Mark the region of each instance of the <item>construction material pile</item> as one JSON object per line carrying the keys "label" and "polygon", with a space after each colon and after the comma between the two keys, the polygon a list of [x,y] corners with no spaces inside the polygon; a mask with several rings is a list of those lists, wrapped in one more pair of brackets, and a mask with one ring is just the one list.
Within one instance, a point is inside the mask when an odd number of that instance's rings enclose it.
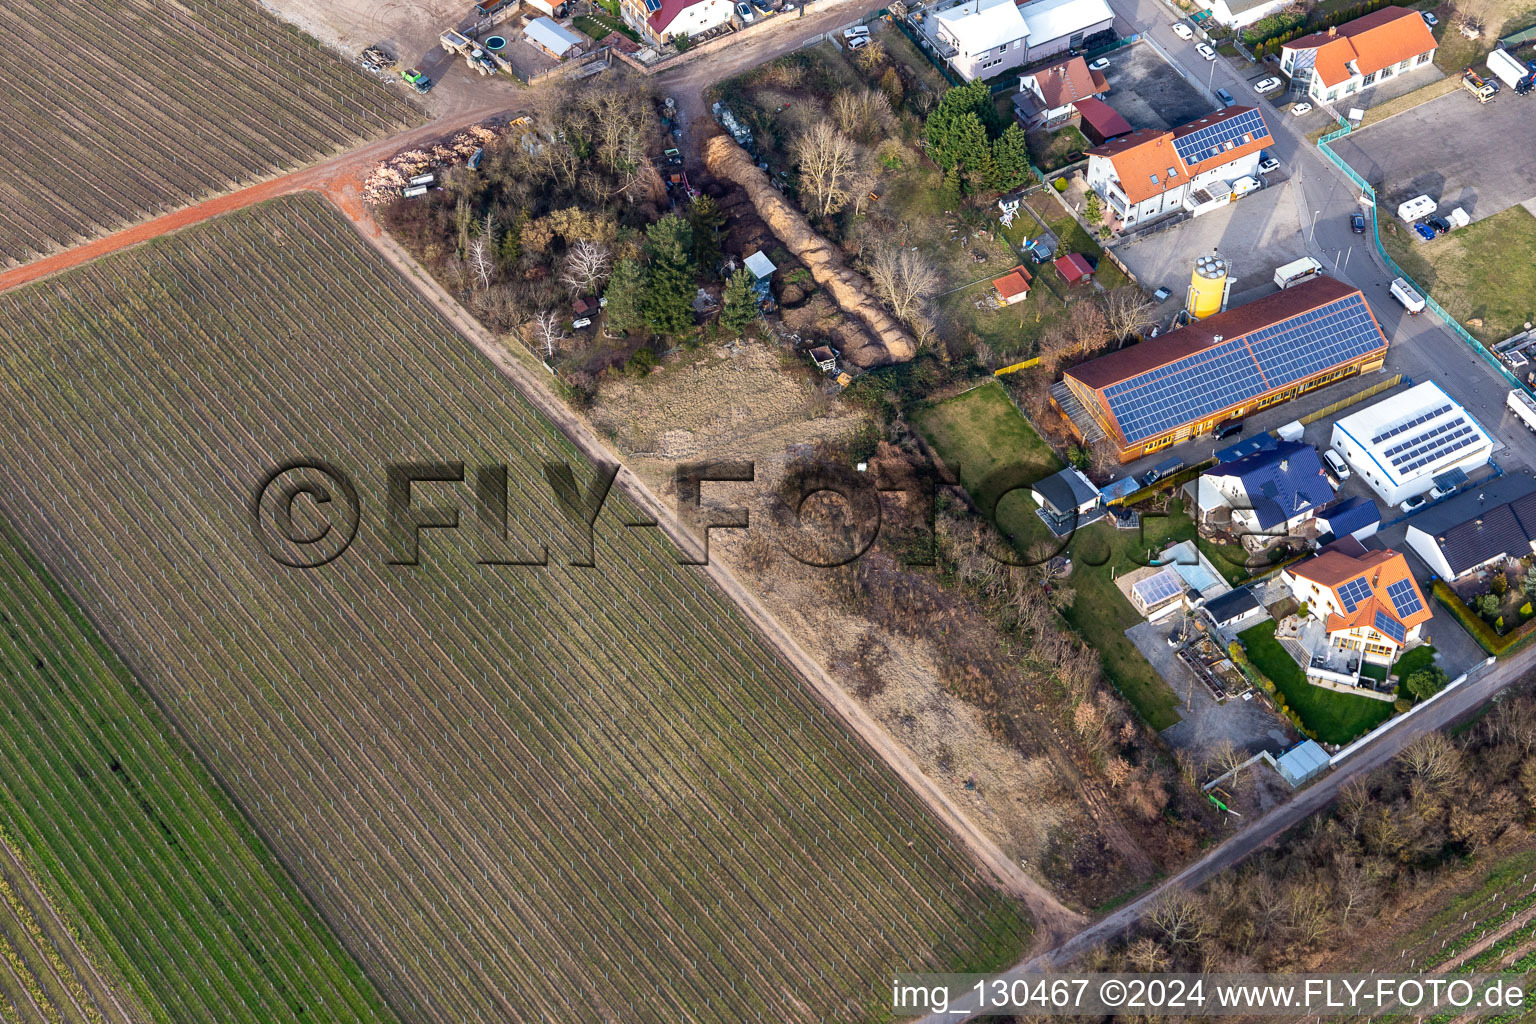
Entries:
{"label": "construction material pile", "polygon": [[474,125],[458,133],[447,144],[437,144],[428,149],[413,149],[396,154],[374,169],[364,182],[363,199],[371,205],[380,205],[399,199],[402,190],[411,178],[429,171],[468,161],[478,149],[487,148],[500,137],[496,131],[486,126]]}
{"label": "construction material pile", "polygon": [[750,156],[727,136],[715,135],[705,145],[706,162],[712,174],[743,186],[761,218],[784,246],[809,269],[815,281],[829,293],[841,309],[861,321],[873,336],[861,347],[844,344],[843,359],[862,369],[912,359],[918,348],[915,340],[884,308],[867,280],[847,266],[841,251],[813,230],[802,214],[792,206],[772,186],[766,174],[755,166]]}

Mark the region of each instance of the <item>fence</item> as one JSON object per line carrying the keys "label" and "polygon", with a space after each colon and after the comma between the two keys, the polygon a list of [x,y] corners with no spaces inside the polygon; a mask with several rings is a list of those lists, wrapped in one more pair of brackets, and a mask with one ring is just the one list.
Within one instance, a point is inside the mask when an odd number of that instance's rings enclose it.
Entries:
{"label": "fence", "polygon": [[1029,359],[1006,366],[993,371],[993,377],[999,377],[1036,366],[1041,362],[1041,358],[1037,356]]}
{"label": "fence", "polygon": [[1474,672],[1492,665],[1496,659],[1491,657],[1483,662],[1479,663],[1449,683],[1441,690],[1427,699],[1415,705],[1407,712],[1390,718],[1367,734],[1354,741],[1333,755],[1329,762],[1331,768],[1343,760],[1384,733],[1399,726],[1411,717],[1452,691],[1463,685]]}
{"label": "fence", "polygon": [[893,18],[892,22],[913,44],[923,56],[927,58],[940,73],[943,78],[953,87],[958,87],[964,84],[940,58],[932,52],[927,43],[906,23],[905,19]]}
{"label": "fence", "polygon": [[1474,351],[1514,389],[1522,389],[1522,384],[1493,353],[1467,332],[1465,328],[1435,300],[1428,288],[1419,283],[1393,260],[1386,250],[1381,240],[1378,218],[1378,197],[1375,189],[1343,159],[1334,152],[1329,144],[1353,131],[1351,126],[1341,118],[1340,128],[1319,138],[1318,146],[1324,155],[1362,190],[1362,196],[1370,201],[1371,236],[1378,255],[1390,272],[1408,282],[1424,298],[1429,309],[1455,334]]}
{"label": "fence", "polygon": [[1301,417],[1298,421],[1305,425],[1329,417],[1342,410],[1376,395],[1398,385],[1404,379],[1400,373],[1330,405]]}

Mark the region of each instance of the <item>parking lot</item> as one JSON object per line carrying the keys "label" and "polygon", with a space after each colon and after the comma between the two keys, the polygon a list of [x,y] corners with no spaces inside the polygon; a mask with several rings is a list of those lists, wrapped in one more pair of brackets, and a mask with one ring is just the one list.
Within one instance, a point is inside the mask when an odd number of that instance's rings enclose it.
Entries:
{"label": "parking lot", "polygon": [[1425,193],[1439,202],[1441,213],[1460,206],[1476,221],[1536,197],[1536,163],[1529,143],[1533,114],[1532,101],[1506,88],[1492,102],[1480,106],[1464,88],[1368,127],[1333,144],[1334,150],[1371,183],[1385,186],[1384,215],[1406,198]]}
{"label": "parking lot", "polygon": [[1168,129],[1195,119],[1211,111],[1211,104],[1196,87],[1189,83],[1150,46],[1138,44],[1110,55],[1111,65],[1104,73],[1111,89],[1105,100],[1135,128]]}
{"label": "parking lot", "polygon": [[1235,306],[1274,291],[1273,268],[1307,255],[1303,221],[1282,167],[1269,186],[1219,209],[1160,231],[1134,235],[1113,247],[1114,253],[1127,264],[1146,288],[1168,287],[1181,300],[1187,289],[1194,257],[1215,250],[1228,260],[1234,279],[1230,305]]}

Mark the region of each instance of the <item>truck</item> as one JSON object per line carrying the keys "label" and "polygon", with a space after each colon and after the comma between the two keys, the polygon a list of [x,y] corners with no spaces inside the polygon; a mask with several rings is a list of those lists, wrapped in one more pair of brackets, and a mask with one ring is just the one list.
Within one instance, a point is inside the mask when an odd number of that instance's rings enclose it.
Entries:
{"label": "truck", "polygon": [[1515,57],[1502,47],[1492,50],[1487,59],[1487,65],[1490,71],[1521,96],[1531,91],[1532,71],[1526,64]]}
{"label": "truck", "polygon": [[1416,315],[1422,312],[1426,305],[1424,298],[1402,277],[1394,278],[1389,290],[1392,295],[1401,303],[1410,315]]}
{"label": "truck", "polygon": [[1488,103],[1498,91],[1498,87],[1492,83],[1488,82],[1471,69],[1467,68],[1462,77],[1462,84],[1468,91],[1472,93],[1479,103]]}
{"label": "truck", "polygon": [[1274,279],[1276,286],[1283,290],[1322,274],[1324,269],[1320,262],[1310,257],[1305,257],[1279,267],[1275,270]]}
{"label": "truck", "polygon": [[1526,391],[1522,389],[1512,389],[1507,396],[1507,404],[1510,410],[1531,430],[1536,433],[1536,400]]}

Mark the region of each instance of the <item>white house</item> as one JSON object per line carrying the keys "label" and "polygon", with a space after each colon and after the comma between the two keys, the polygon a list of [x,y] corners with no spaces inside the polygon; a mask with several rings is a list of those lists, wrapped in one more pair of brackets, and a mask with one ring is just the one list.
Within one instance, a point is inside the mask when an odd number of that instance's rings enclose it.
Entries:
{"label": "white house", "polygon": [[1038,0],[1020,5],[1010,0],[968,0],[928,14],[921,25],[943,60],[963,79],[990,78],[1014,68],[1069,49],[1083,46],[1089,36],[1112,27],[1113,14],[1105,0]]}
{"label": "white house", "polygon": [[1335,422],[1330,444],[1389,506],[1431,490],[1436,477],[1457,470],[1467,473],[1486,465],[1493,451],[1493,440],[1471,415],[1432,381],[1427,381]]}
{"label": "white house", "polygon": [[1213,0],[1205,5],[1216,22],[1233,30],[1245,28],[1294,4],[1292,0]]}
{"label": "white house", "polygon": [[1022,110],[1021,101],[1029,104],[1030,120],[1033,124],[1046,124],[1072,116],[1076,111],[1076,102],[1108,93],[1109,85],[1101,73],[1091,71],[1082,57],[1077,56],[1022,74],[1019,80],[1019,92],[1014,99],[1014,108]]}
{"label": "white house", "polygon": [[1125,228],[1202,202],[1194,195],[1209,185],[1231,182],[1241,177],[1256,174],[1263,149],[1274,143],[1260,111],[1252,106],[1230,106],[1172,130],[1139,129],[1088,150],[1087,184],[1109,205],[1115,219]]}
{"label": "white house", "polygon": [[731,21],[733,10],[732,0],[631,0],[621,0],[621,13],[626,24],[637,31],[646,42],[653,46],[659,46],[674,36],[696,36]]}
{"label": "white house", "polygon": [[1210,514],[1204,503],[1213,499],[1229,509],[1235,530],[1249,549],[1263,548],[1270,538],[1291,535],[1315,518],[1317,510],[1333,499],[1333,491],[1315,447],[1301,442],[1281,442],[1231,461],[1219,464],[1201,475],[1201,520]]}
{"label": "white house", "polygon": [[1031,485],[1031,495],[1037,504],[1058,518],[1064,518],[1091,513],[1100,506],[1101,498],[1100,492],[1083,473],[1074,467],[1068,467]]}
{"label": "white house", "polygon": [[1355,657],[1376,664],[1391,664],[1402,650],[1420,638],[1423,623],[1432,617],[1403,554],[1392,550],[1367,551],[1355,540],[1345,539],[1326,546],[1317,555],[1283,570],[1280,578],[1290,589],[1293,597],[1307,605],[1309,618],[1320,621],[1326,641],[1326,650],[1312,650],[1334,665]]}
{"label": "white house", "polygon": [[1437,43],[1420,12],[1390,5],[1329,30],[1294,39],[1282,47],[1281,67],[1297,87],[1305,86],[1307,94],[1318,102],[1331,103],[1349,98],[1354,106],[1364,105],[1356,96],[1397,75],[1431,67]]}
{"label": "white house", "polygon": [[1526,476],[1510,473],[1482,484],[1413,517],[1406,533],[1405,544],[1423,559],[1433,572],[1447,580],[1453,580],[1505,559],[1526,557],[1536,552],[1536,483]]}
{"label": "white house", "polygon": [[1028,30],[1028,52],[1030,62],[1055,54],[1083,47],[1088,37],[1112,27],[1114,15],[1105,0],[1034,0],[1020,7]]}

